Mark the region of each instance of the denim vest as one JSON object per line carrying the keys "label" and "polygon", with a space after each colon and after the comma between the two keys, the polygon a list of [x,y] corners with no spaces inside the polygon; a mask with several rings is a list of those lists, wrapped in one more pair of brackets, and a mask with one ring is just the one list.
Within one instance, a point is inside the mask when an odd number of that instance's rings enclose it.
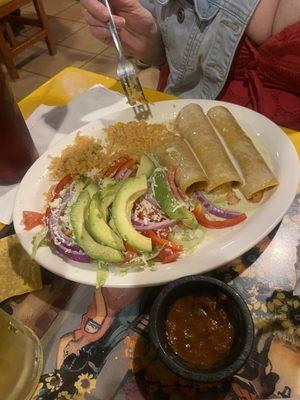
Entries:
{"label": "denim vest", "polygon": [[154,15],[160,28],[166,51],[166,55],[170,70],[166,92],[185,98],[198,98],[215,99],[222,89],[226,81],[235,52],[246,27],[259,1],[257,0],[154,0]]}

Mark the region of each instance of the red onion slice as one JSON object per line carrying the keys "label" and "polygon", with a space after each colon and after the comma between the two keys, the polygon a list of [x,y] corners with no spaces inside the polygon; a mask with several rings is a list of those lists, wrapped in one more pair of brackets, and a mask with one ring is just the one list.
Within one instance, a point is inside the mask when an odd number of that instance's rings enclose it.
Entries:
{"label": "red onion slice", "polygon": [[133,170],[125,167],[123,168],[119,171],[117,173],[114,177],[114,179],[119,180],[123,180],[127,178],[131,175],[132,171]]}
{"label": "red onion slice", "polygon": [[70,188],[72,187],[67,187],[69,188],[63,189],[64,191],[64,193],[61,199],[61,202],[63,208],[69,201],[70,201],[74,194],[74,191]]}
{"label": "red onion slice", "polygon": [[68,258],[77,261],[82,262],[86,262],[86,263],[90,262],[90,257],[85,254],[84,252],[75,241],[74,239],[69,237],[63,233],[59,225],[59,219],[61,212],[61,210],[57,208],[52,209],[47,223],[48,224],[49,232],[51,240],[58,252],[59,252]]}
{"label": "red onion slice", "polygon": [[167,174],[167,182],[171,190],[173,195],[177,200],[181,201],[182,199],[181,195],[179,191],[175,182],[175,178],[176,168],[174,165],[173,167],[169,168]]}
{"label": "red onion slice", "polygon": [[163,213],[159,205],[153,197],[152,197],[148,194],[147,193],[144,197],[144,201],[145,200],[149,203],[156,209],[161,213]]}
{"label": "red onion slice", "polygon": [[55,244],[54,242],[54,246],[57,251],[64,256],[74,261],[86,263],[90,263],[91,260],[89,256],[87,255],[79,248],[79,251],[69,249],[65,247],[61,244]]}
{"label": "red onion slice", "polygon": [[197,191],[193,193],[195,197],[203,206],[209,213],[218,217],[226,219],[230,219],[235,217],[241,214],[240,212],[237,212],[229,210],[224,209],[220,207],[218,207],[214,204],[200,191]]}
{"label": "red onion slice", "polygon": [[155,230],[167,228],[175,226],[177,222],[176,220],[172,220],[168,219],[169,220],[165,220],[158,222],[150,222],[146,224],[142,221],[141,220],[137,220],[133,221],[133,225],[136,230],[140,231]]}
{"label": "red onion slice", "polygon": [[52,208],[50,215],[48,219],[48,225],[50,236],[54,244],[62,243],[66,248],[77,250],[79,249],[79,247],[75,241],[71,238],[68,236],[64,234],[59,225],[59,220],[61,212],[61,210],[57,208],[53,209]]}

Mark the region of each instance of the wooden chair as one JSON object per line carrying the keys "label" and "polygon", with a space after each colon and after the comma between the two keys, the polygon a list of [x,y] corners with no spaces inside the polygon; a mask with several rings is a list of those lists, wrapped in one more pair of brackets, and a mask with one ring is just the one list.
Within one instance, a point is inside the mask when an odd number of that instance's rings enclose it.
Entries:
{"label": "wooden chair", "polygon": [[[52,55],[56,54],[56,49],[53,37],[49,25],[48,18],[45,11],[43,0],[0,0],[0,54],[11,78],[14,79],[18,79],[19,75],[16,67],[14,61],[15,56],[38,41],[45,40],[50,54]],[[19,22],[20,24],[40,27],[40,30],[32,35],[20,41],[14,35],[11,25],[14,22]],[[32,2],[33,1],[37,17],[38,18],[33,18],[11,15],[11,14],[25,5]]]}

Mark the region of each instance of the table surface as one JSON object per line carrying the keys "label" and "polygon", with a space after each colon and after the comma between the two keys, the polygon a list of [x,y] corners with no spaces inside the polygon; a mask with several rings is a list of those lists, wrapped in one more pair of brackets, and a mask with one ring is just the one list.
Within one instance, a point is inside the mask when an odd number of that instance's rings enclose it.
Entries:
{"label": "table surface", "polygon": [[[2,304],[5,310],[34,330],[43,344],[45,361],[44,370],[34,400],[75,399],[102,400],[183,399],[243,399],[288,398],[300,396],[300,235],[300,195],[298,195],[282,221],[267,237],[246,253],[229,264],[208,274],[225,281],[240,292],[252,313],[256,332],[252,354],[244,368],[229,381],[216,385],[197,385],[179,378],[168,371],[161,363],[149,343],[147,330],[149,309],[158,289],[131,289],[95,288],[68,281],[43,270],[43,290],[10,299]],[[23,116],[28,117],[40,104],[63,105],[96,83],[100,83],[113,90],[122,91],[119,83],[113,79],[76,68],[66,68],[19,103]],[[147,89],[146,94],[150,101],[166,100],[174,97]],[[300,153],[299,133],[286,130]]]}

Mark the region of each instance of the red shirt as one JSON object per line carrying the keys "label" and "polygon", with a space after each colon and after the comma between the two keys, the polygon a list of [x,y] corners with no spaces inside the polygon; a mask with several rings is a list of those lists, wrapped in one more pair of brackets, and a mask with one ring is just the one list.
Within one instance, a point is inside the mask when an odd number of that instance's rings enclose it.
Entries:
{"label": "red shirt", "polygon": [[295,24],[288,27],[279,33],[271,37],[259,46],[255,46],[246,35],[242,40],[238,48],[225,86],[217,100],[221,100],[241,105],[252,109],[266,116],[278,124],[293,129],[300,130],[300,21]]}
{"label": "red shirt", "polygon": [[[240,43],[235,55],[228,78],[222,91],[217,99],[241,105],[252,109],[266,116],[279,125],[293,129],[300,130],[300,21],[282,30],[283,31],[271,37],[259,46],[255,46],[247,36],[244,36]],[[169,72],[168,66],[166,64],[161,71],[158,86],[158,90],[164,90]]]}

